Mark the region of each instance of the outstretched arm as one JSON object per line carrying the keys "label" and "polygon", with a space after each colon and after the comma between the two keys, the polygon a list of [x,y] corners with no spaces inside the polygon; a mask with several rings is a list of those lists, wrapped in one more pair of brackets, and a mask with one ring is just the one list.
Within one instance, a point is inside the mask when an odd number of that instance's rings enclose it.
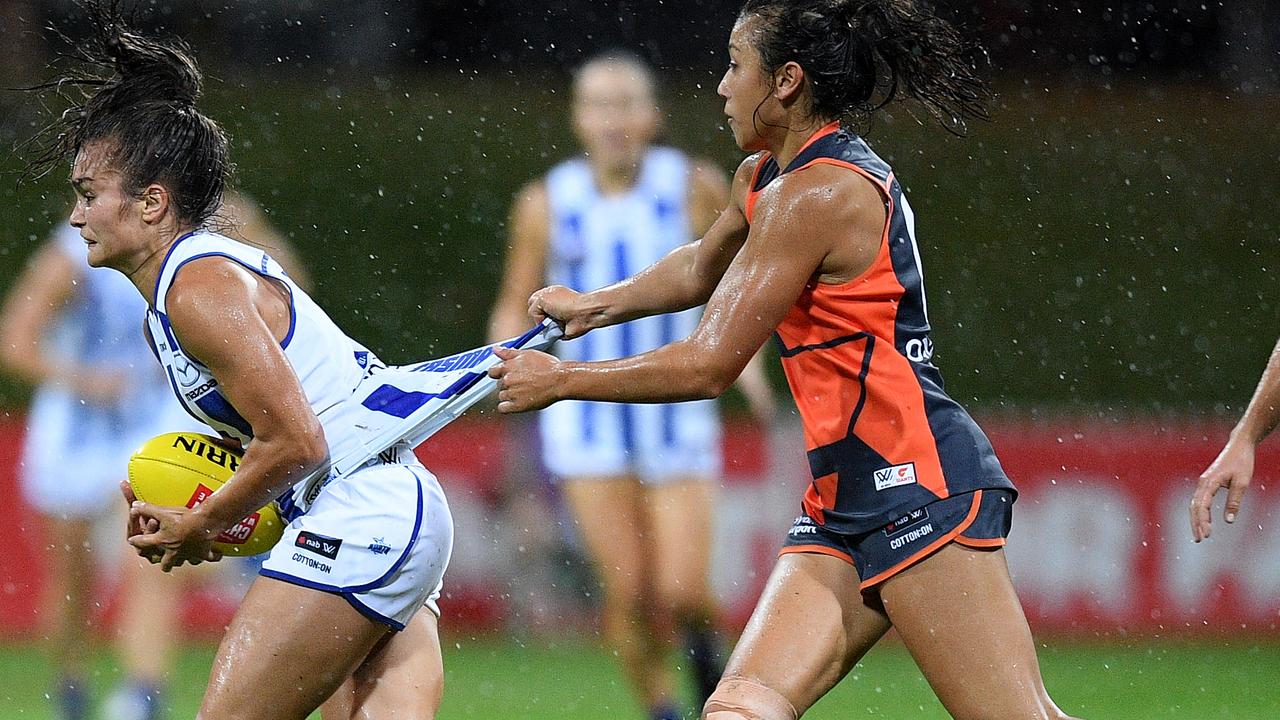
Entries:
{"label": "outstretched arm", "polygon": [[[656,263],[626,280],[591,292],[577,293],[561,286],[547,287],[533,294],[529,300],[529,313],[537,320],[550,316],[565,325],[566,339],[576,337],[596,328],[617,324],[641,317],[683,310],[705,304],[747,239],[748,227],[745,214],[745,200],[758,158],[753,156],[742,163],[735,175],[731,192],[732,198],[699,240],[677,248]],[[712,181],[695,173],[694,182],[709,185]],[[715,190],[709,187],[703,193],[709,197]]]}
{"label": "outstretched arm", "polygon": [[1201,476],[1190,506],[1192,532],[1196,543],[1211,535],[1211,509],[1213,498],[1220,489],[1227,488],[1227,499],[1224,515],[1225,522],[1233,523],[1240,509],[1242,498],[1252,478],[1256,447],[1280,422],[1280,341],[1272,353],[1254,394],[1243,416],[1231,432],[1229,441],[1217,457]]}
{"label": "outstretched arm", "polygon": [[558,400],[573,399],[627,402],[672,402],[714,397],[724,391],[774,330],[810,281],[822,271],[833,248],[839,248],[841,274],[852,277],[871,265],[878,249],[884,220],[884,202],[870,184],[842,170],[816,168],[773,183],[761,198],[750,234],[713,293],[697,329],[688,338],[636,356],[605,362],[563,362],[539,352],[498,350],[504,362],[492,368],[489,375],[500,379],[499,411],[514,412],[538,409]]}

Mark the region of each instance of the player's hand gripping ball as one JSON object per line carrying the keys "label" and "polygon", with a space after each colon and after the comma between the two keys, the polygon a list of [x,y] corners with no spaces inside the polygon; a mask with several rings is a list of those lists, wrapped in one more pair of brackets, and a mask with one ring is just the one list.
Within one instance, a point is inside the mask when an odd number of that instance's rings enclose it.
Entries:
{"label": "player's hand gripping ball", "polygon": [[[224,446],[214,437],[197,433],[178,432],[160,435],[148,441],[132,454],[128,464],[128,480],[137,499],[156,505],[194,508],[229,480],[239,465],[242,453]],[[212,547],[224,555],[249,556],[268,552],[282,536],[284,524],[274,505],[267,505],[220,534]]]}

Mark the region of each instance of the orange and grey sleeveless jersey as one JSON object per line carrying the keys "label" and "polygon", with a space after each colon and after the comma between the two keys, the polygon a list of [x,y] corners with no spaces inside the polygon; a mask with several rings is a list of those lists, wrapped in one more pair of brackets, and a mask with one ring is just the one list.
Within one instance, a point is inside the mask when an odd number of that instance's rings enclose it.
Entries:
{"label": "orange and grey sleeveless jersey", "polygon": [[767,154],[759,160],[745,207],[750,223],[760,191],[780,175],[820,164],[842,167],[871,181],[884,198],[887,216],[876,259],[864,273],[838,286],[811,280],[776,331],[784,370],[802,418],[813,481],[804,495],[803,509],[814,521],[840,533],[859,533],[878,528],[932,501],[982,488],[1012,488],[987,438],[967,412],[944,392],[940,373],[931,361],[933,351],[913,214],[890,167],[859,138],[833,123],[818,131],[785,169]]}

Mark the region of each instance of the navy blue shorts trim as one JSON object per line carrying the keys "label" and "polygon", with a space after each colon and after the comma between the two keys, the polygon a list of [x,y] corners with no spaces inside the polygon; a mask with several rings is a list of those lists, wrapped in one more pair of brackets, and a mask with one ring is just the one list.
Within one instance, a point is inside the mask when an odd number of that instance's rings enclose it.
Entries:
{"label": "navy blue shorts trim", "polygon": [[1016,495],[1012,490],[995,488],[975,491],[938,500],[909,513],[882,528],[854,535],[835,533],[806,516],[795,519],[780,553],[818,553],[838,557],[853,565],[861,579],[860,588],[865,591],[926,558],[950,542],[978,548],[994,548],[1003,546],[1011,527],[1012,509]]}

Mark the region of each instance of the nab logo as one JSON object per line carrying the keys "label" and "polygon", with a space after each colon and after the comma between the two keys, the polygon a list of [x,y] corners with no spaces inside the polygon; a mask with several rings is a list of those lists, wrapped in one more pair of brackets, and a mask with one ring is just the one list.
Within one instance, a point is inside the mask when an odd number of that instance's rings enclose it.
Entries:
{"label": "nab logo", "polygon": [[914,463],[907,463],[873,471],[873,477],[876,490],[881,491],[895,487],[917,483]]}
{"label": "nab logo", "polygon": [[890,537],[922,522],[928,519],[929,515],[927,507],[917,509],[887,525],[883,530],[885,535]]}
{"label": "nab logo", "polygon": [[306,531],[302,531],[298,535],[294,545],[300,548],[334,560],[342,544],[342,539],[331,538]]}

